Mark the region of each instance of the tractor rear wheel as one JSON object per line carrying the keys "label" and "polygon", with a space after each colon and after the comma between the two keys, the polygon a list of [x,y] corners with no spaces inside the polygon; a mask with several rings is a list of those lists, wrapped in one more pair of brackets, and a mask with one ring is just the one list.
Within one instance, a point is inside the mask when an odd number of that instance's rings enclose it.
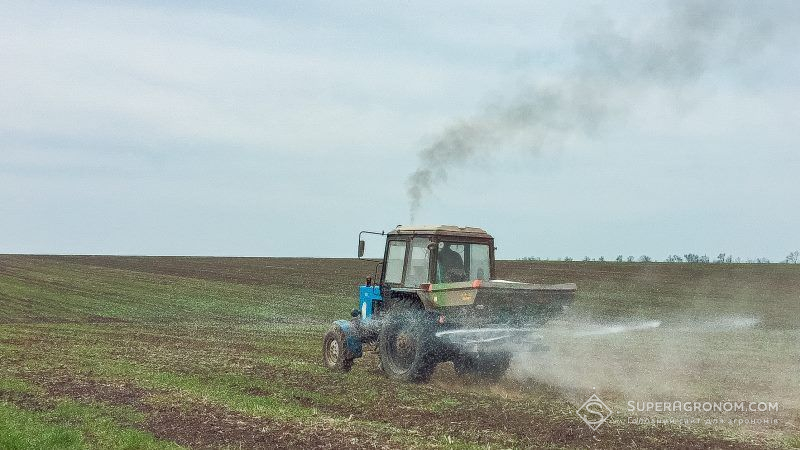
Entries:
{"label": "tractor rear wheel", "polygon": [[325,366],[332,370],[340,372],[349,372],[353,364],[353,359],[348,357],[346,337],[342,329],[338,326],[334,325],[325,335],[323,341],[323,362]]}
{"label": "tractor rear wheel", "polygon": [[378,347],[381,367],[385,374],[391,378],[411,382],[423,382],[428,380],[434,371],[437,361],[435,357],[434,338],[432,327],[423,311],[401,310],[389,314],[383,326],[379,336]]}
{"label": "tractor rear wheel", "polygon": [[506,353],[492,353],[490,354],[464,355],[457,356],[453,361],[453,363],[456,374],[462,377],[473,378],[491,381],[496,381],[500,379],[506,371],[510,365],[511,355]]}

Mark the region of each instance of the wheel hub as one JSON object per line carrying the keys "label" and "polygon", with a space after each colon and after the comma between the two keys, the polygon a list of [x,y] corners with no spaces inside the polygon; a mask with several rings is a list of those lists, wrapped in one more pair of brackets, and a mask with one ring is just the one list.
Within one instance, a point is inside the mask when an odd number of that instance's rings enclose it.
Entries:
{"label": "wheel hub", "polygon": [[331,340],[328,346],[328,356],[330,361],[335,362],[338,360],[340,350],[339,349],[339,345],[337,341],[335,340]]}
{"label": "wheel hub", "polygon": [[397,338],[397,348],[400,353],[408,353],[414,351],[414,341],[412,337],[405,333],[401,333]]}
{"label": "wheel hub", "polygon": [[406,332],[401,332],[396,337],[394,343],[394,359],[397,365],[402,368],[408,368],[412,364],[415,355],[416,343],[414,337]]}

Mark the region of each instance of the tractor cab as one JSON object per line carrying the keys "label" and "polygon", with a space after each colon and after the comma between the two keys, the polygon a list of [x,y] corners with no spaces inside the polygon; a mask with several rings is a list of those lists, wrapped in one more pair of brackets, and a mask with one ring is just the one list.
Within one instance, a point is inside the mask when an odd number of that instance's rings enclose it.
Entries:
{"label": "tractor cab", "polygon": [[[377,287],[369,278],[365,285],[360,286],[360,303],[358,312],[362,319],[370,319],[374,314],[378,315],[388,306],[383,299],[419,297],[419,292],[428,290],[432,285],[480,280],[490,280],[494,275],[494,240],[487,232],[479,228],[441,225],[443,226],[399,226],[387,234],[381,273]],[[359,257],[363,256],[364,241],[359,239]]]}

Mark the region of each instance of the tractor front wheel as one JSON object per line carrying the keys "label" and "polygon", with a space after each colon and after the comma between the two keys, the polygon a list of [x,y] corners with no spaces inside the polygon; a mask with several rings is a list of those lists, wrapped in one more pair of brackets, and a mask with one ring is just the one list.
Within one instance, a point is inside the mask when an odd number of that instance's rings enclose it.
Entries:
{"label": "tractor front wheel", "polygon": [[323,362],[325,366],[332,370],[340,372],[349,372],[353,364],[353,359],[347,357],[348,353],[347,348],[346,337],[340,326],[333,326],[325,335],[323,341]]}

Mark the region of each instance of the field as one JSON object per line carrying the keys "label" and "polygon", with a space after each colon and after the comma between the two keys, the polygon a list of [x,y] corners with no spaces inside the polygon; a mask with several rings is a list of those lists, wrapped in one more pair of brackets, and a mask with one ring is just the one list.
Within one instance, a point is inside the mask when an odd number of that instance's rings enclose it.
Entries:
{"label": "field", "polygon": [[[333,320],[347,317],[354,305],[356,285],[375,271],[374,263],[346,259],[0,256],[0,448],[206,448],[210,447],[483,448],[656,448],[763,448],[800,446],[800,267],[793,265],[498,262],[499,278],[535,282],[575,281],[580,291],[569,313],[542,331],[552,350],[546,353],[518,355],[505,379],[492,386],[457,379],[450,365],[441,365],[428,385],[411,385],[389,381],[379,372],[373,353],[357,361],[351,374],[330,373],[320,366],[321,336]],[[699,414],[637,413],[641,417],[700,419],[698,423],[631,423],[626,401],[673,400],[781,402],[775,413]],[[574,412],[594,392],[615,412],[607,422],[593,432]],[[778,420],[767,424],[714,423],[719,418]]]}

